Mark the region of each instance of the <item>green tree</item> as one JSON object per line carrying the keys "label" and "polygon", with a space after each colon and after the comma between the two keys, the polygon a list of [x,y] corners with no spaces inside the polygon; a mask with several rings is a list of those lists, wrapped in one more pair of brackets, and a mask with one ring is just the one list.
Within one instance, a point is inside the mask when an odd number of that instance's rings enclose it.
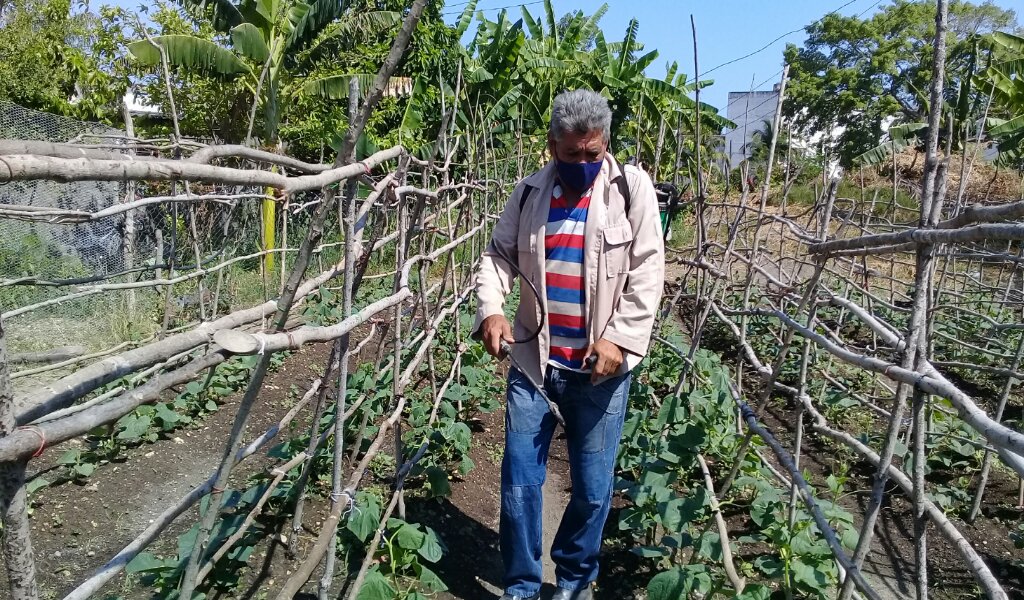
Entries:
{"label": "green tree", "polygon": [[[882,142],[884,124],[895,117],[897,123],[922,122],[927,114],[927,92],[932,70],[930,48],[934,38],[934,3],[926,0],[895,0],[868,18],[830,14],[807,27],[808,38],[803,47],[789,45],[784,54],[791,70],[784,111],[805,132],[830,132],[843,128],[836,141],[841,162],[848,167],[856,157]],[[996,30],[1016,27],[1016,15],[987,1],[981,4],[955,1],[950,4],[945,98],[951,107],[958,107],[959,122],[965,122],[985,109],[980,92],[968,85],[979,66],[978,43],[982,36]]]}
{"label": "green tree", "polygon": [[120,120],[120,102],[128,83],[129,72],[118,58],[119,40],[125,35],[119,24],[107,21],[105,12],[99,15],[86,11],[74,11],[69,0],[15,0],[0,4],[0,98],[28,107],[83,119],[115,123]]}
{"label": "green tree", "polygon": [[[241,143],[246,135],[254,90],[246,79],[239,77],[226,77],[205,69],[178,68],[171,63],[171,91],[174,95],[180,127],[183,135],[229,143]],[[215,45],[224,39],[209,20],[189,13],[167,3],[159,2],[149,16],[154,36],[176,36],[198,38]],[[170,115],[170,104],[162,70],[147,62],[132,60],[132,64],[141,71],[136,84],[141,96],[149,103],[160,108],[163,114]],[[150,133],[168,133],[170,125],[165,121],[152,126]],[[137,43],[144,34],[137,32],[133,41]],[[120,18],[134,20],[132,16],[123,13]],[[261,119],[255,124],[261,131]]]}
{"label": "green tree", "polygon": [[[378,107],[366,130],[367,148],[400,143],[422,158],[432,152],[442,118],[441,93],[447,86],[450,97],[458,73],[462,48],[456,28],[448,26],[441,15],[442,3],[430,3],[418,23],[409,47],[398,67],[389,92]],[[299,55],[297,62],[302,70],[302,91],[329,110],[344,107],[352,74],[375,72],[390,49],[392,28],[372,17],[377,14],[398,17],[408,4],[407,0],[352,0],[346,17],[335,24],[307,51]],[[303,119],[295,119],[294,125],[301,128]],[[370,83],[366,76],[361,89]],[[335,128],[328,138],[343,128]]]}
{"label": "green tree", "polygon": [[[144,64],[158,68],[164,55],[170,65],[190,71],[196,71],[230,80],[239,79],[262,107],[264,140],[269,145],[277,144],[282,105],[287,97],[289,78],[295,57],[346,10],[346,2],[318,0],[307,3],[296,0],[244,0],[237,5],[227,1],[208,3],[201,0],[188,4],[204,8],[210,23],[192,34],[168,33],[132,43],[128,48]],[[218,35],[208,35],[211,27]]]}
{"label": "green tree", "polygon": [[[189,34],[166,34],[133,42],[128,48],[144,64],[161,68],[164,61],[187,72],[197,71],[230,81],[240,81],[253,99],[245,131],[247,144],[253,129],[257,105],[262,107],[264,143],[273,148],[281,147],[279,133],[283,109],[300,88],[294,85],[299,55],[323,34],[339,35],[346,32],[339,28],[327,31],[349,8],[348,3],[336,0],[313,0],[308,3],[298,0],[243,0],[237,5],[227,1],[190,0],[189,6],[204,9],[210,25],[220,36]],[[275,248],[276,203],[271,199],[262,202],[263,249]],[[372,12],[379,22],[395,24],[401,19],[397,14],[386,16]],[[264,261],[268,272],[273,269],[273,255],[266,255]],[[360,18],[365,21],[369,15],[363,13]]]}
{"label": "green tree", "polygon": [[[638,39],[639,23],[633,19],[628,25],[620,42],[609,42],[598,24],[608,7],[602,4],[591,16],[578,11],[556,18],[551,1],[545,0],[542,17],[534,17],[526,7],[522,7],[522,19],[512,22],[503,10],[493,22],[479,13],[477,33],[467,49],[465,64],[468,92],[462,113],[464,122],[475,122],[474,118],[486,124],[487,132],[499,138],[515,129],[535,139],[543,140],[554,97],[565,89],[585,87],[598,91],[608,98],[613,111],[612,145],[622,158],[635,151],[659,157],[671,167],[675,156],[692,157],[692,151],[677,152],[682,144],[692,144],[693,135],[677,136],[674,131],[693,133],[697,105],[689,95],[697,86],[671,64],[665,79],[650,78],[645,71],[659,55],[656,50],[646,51]],[[708,142],[727,123],[712,106],[701,105],[701,127],[709,128]],[[664,175],[672,168],[659,170]]]}

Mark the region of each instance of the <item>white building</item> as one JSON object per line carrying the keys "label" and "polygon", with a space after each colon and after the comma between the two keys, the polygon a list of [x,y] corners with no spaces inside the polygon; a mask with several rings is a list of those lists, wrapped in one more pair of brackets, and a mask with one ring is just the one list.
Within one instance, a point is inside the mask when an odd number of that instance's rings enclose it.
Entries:
{"label": "white building", "polygon": [[726,117],[736,125],[735,129],[724,131],[724,151],[729,158],[730,168],[737,168],[743,160],[749,156],[751,143],[755,134],[764,130],[765,124],[773,122],[779,99],[779,88],[777,84],[772,91],[729,92]]}

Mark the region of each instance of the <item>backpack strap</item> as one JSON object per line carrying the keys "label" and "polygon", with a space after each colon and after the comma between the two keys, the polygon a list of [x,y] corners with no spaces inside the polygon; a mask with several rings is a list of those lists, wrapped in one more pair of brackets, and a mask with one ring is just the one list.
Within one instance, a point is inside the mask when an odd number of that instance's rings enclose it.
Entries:
{"label": "backpack strap", "polygon": [[622,173],[617,180],[617,184],[620,194],[624,201],[624,205],[625,213],[628,219],[630,214],[631,202],[631,195],[627,179],[626,180],[625,170],[623,169]]}
{"label": "backpack strap", "polygon": [[537,189],[536,187],[528,184],[524,184],[524,188],[519,201],[519,209],[521,214],[526,204],[529,199]]}

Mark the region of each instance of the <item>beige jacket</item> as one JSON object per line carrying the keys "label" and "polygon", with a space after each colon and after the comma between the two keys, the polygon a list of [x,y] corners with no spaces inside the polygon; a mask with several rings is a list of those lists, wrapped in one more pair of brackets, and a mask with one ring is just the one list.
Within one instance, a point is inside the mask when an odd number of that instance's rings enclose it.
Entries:
{"label": "beige jacket", "polygon": [[[664,252],[659,212],[654,187],[648,175],[638,168],[627,165],[624,172],[611,155],[606,153],[605,163],[596,180],[585,227],[584,277],[587,286],[584,307],[589,344],[603,338],[623,348],[625,360],[618,373],[634,369],[647,353],[655,317],[662,295],[664,272]],[[486,317],[502,313],[505,299],[511,291],[516,274],[493,248],[498,247],[511,259],[516,260],[524,276],[534,283],[546,308],[544,240],[550,198],[556,181],[554,162],[550,163],[517,185],[492,232],[492,240],[482,258],[475,280],[477,311],[471,337],[480,339],[480,327]],[[546,326],[532,343],[514,345],[512,352],[517,363],[536,381],[542,381],[549,355],[550,337]],[[539,313],[537,301],[527,286],[522,285],[519,305],[512,328],[515,339],[523,339],[537,328]],[[625,203],[615,179],[626,176],[631,196],[630,215],[625,215]],[[520,213],[520,199],[527,185],[535,188]]]}

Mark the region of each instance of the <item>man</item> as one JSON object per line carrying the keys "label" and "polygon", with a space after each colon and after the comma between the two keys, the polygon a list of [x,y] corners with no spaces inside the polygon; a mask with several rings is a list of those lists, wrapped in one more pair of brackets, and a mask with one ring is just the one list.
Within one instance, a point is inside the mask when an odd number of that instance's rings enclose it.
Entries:
{"label": "man", "polygon": [[[542,582],[542,491],[550,443],[557,421],[543,397],[530,382],[541,384],[564,418],[572,485],[572,495],[551,548],[558,588],[554,600],[590,600],[590,584],[596,579],[602,531],[609,512],[616,454],[623,426],[631,371],[646,354],[663,284],[664,256],[656,196],[650,177],[635,167],[621,167],[608,152],[611,112],[605,99],[591,90],[575,90],[560,94],[554,101],[548,139],[551,162],[518,184],[496,225],[476,276],[478,308],[472,336],[482,339],[489,354],[502,357],[502,342],[512,344],[513,365],[508,379],[505,450],[502,464],[500,542],[505,571],[503,600],[537,600]],[[515,279],[515,272],[524,280],[514,326],[510,327],[502,311]],[[545,327],[537,331],[543,315]]]}

